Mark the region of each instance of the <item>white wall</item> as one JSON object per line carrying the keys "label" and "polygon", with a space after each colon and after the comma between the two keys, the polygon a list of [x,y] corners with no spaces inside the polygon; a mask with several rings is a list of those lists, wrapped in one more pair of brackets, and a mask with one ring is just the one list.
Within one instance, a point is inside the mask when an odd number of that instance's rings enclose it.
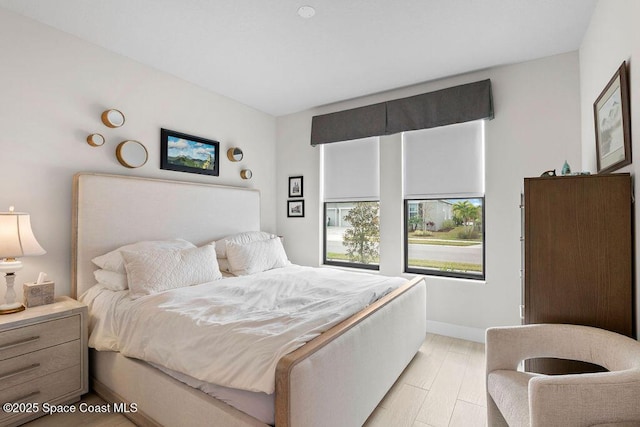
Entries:
{"label": "white wall", "polygon": [[[520,284],[520,197],[523,177],[536,176],[548,169],[560,169],[566,159],[575,171],[580,169],[580,116],[578,54],[574,52],[519,64],[500,67],[348,101],[277,118],[277,232],[285,237],[286,250],[294,263],[320,265],[322,256],[321,205],[319,198],[320,180],[320,148],[311,147],[309,141],[312,116],[435,90],[488,78],[492,81],[496,118],[486,123],[486,283],[476,281],[428,277],[428,322],[432,331],[480,341],[484,335],[484,329],[490,326],[519,324]],[[381,274],[402,274],[401,256],[396,256],[402,247],[402,208],[384,208],[380,209],[387,222],[395,216],[396,220],[387,230],[382,223],[381,235],[388,238],[381,245],[381,254],[391,254],[392,262],[381,261]],[[393,145],[393,137],[383,139],[381,151],[382,175],[381,191],[389,196],[401,178],[400,144]],[[304,174],[306,218],[286,218],[287,177]]]}
{"label": "white wall", "polygon": [[[627,61],[629,69],[631,120],[632,164],[615,172],[629,172],[636,177],[640,167],[638,160],[640,149],[640,92],[638,88],[640,84],[640,28],[637,21],[640,16],[640,3],[636,0],[600,0],[597,5],[579,51],[582,130],[582,161],[586,170],[596,172],[596,160],[593,104],[622,62]],[[636,313],[640,313],[640,293],[638,289],[640,278],[638,268],[636,268],[635,288],[636,300]],[[640,209],[635,208],[636,244],[639,240],[638,235],[640,220]],[[635,255],[635,266],[640,260],[640,252],[636,246]],[[636,315],[636,331],[640,330],[640,316]],[[636,184],[635,193],[635,200],[639,200],[640,192]]]}
{"label": "white wall", "polygon": [[[72,175],[80,171],[122,174],[260,188],[262,199],[262,228],[268,231],[276,232],[275,207],[275,118],[201,88],[0,8],[0,51],[3,55],[0,70],[0,210],[6,211],[9,205],[30,213],[35,234],[47,252],[45,256],[23,259],[25,266],[16,283],[34,279],[39,271],[46,271],[56,283],[56,295],[69,294],[70,284]],[[218,140],[221,144],[220,177],[215,177],[160,170],[160,127]],[[115,146],[124,139],[140,140],[149,150],[149,161],[144,167],[132,170],[122,167],[115,158]],[[100,113],[107,108],[119,108],[126,116],[126,124],[120,129],[109,129],[100,122]],[[224,154],[232,145],[244,149],[245,159],[239,164],[229,162]],[[107,141],[103,147],[93,148],[84,141],[87,135],[95,132],[103,134]],[[239,173],[243,166],[255,172],[251,181],[240,180]]]}
{"label": "white wall", "polygon": [[[71,179],[78,170],[256,187],[262,191],[262,228],[285,236],[285,244],[291,260],[299,264],[319,265],[322,257],[319,149],[309,146],[311,116],[490,78],[493,84],[496,118],[487,124],[486,183],[487,283],[427,277],[429,321],[432,329],[443,328],[451,334],[479,340],[485,327],[519,323],[518,308],[520,301],[519,257],[520,213],[518,207],[523,177],[539,175],[544,169],[560,168],[566,158],[575,170],[580,167],[578,60],[576,52],[455,77],[344,102],[274,119],[270,116],[16,14],[0,9],[0,50],[3,54],[3,65],[0,69],[0,129],[1,167],[0,211],[12,204],[32,215],[33,230],[48,254],[26,260],[17,282],[33,279],[39,270],[48,272],[56,282],[57,295],[69,294],[71,239]],[[241,146],[246,156],[240,166],[222,159],[219,178],[159,170],[159,129],[163,127],[221,141],[222,152],[232,146]],[[119,165],[113,153],[118,142],[131,138],[143,142],[149,151],[149,162],[141,169],[129,170]],[[288,176],[304,175],[305,218],[286,218]],[[396,160],[384,164],[382,191],[393,191],[388,181],[402,179],[397,163],[399,146],[393,146],[393,138],[383,141],[383,158]],[[389,237],[381,253],[399,254],[402,209],[384,209],[387,219],[399,218],[395,225],[381,231]],[[100,113],[107,108],[121,108],[128,120],[121,129],[107,129],[99,120]],[[383,274],[401,274],[400,255],[383,261]],[[92,148],[85,141],[87,134],[101,132],[108,140],[102,148]],[[247,183],[238,177],[240,167],[252,168],[255,177]]]}

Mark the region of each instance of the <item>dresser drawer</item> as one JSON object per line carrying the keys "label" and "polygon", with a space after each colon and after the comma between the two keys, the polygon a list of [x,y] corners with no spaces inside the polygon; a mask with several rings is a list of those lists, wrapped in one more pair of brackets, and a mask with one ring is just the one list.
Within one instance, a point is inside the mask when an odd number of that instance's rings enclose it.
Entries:
{"label": "dresser drawer", "polygon": [[[80,396],[82,387],[81,382],[81,366],[77,365],[25,383],[7,390],[0,391],[0,404],[7,403],[38,403],[41,409],[43,402],[50,402],[60,397],[67,395],[72,396],[75,391]],[[20,414],[7,413],[0,409],[0,425],[6,425],[11,419],[15,419],[26,416],[24,413]]]}
{"label": "dresser drawer", "polygon": [[16,386],[39,377],[47,375],[60,370],[68,368],[81,363],[81,345],[79,340],[77,340],[22,355],[13,358],[0,361],[0,391]]}
{"label": "dresser drawer", "polygon": [[8,330],[0,333],[0,360],[8,359],[23,354],[49,347],[66,342],[80,339],[81,335],[81,324],[80,315],[74,315],[72,316]]}

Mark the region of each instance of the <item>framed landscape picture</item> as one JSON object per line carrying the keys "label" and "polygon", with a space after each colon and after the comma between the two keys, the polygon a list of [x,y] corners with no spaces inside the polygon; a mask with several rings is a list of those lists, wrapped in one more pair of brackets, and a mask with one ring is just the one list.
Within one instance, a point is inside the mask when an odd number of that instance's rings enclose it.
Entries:
{"label": "framed landscape picture", "polygon": [[596,139],[597,173],[606,173],[611,172],[631,163],[630,109],[627,77],[626,62],[623,62],[597,99],[594,104],[594,114]]}
{"label": "framed landscape picture", "polygon": [[290,217],[304,217],[304,200],[290,200],[286,203],[288,203],[287,208],[287,216]]}
{"label": "framed landscape picture", "polygon": [[219,142],[166,129],[161,129],[161,169],[218,176],[219,174]]}

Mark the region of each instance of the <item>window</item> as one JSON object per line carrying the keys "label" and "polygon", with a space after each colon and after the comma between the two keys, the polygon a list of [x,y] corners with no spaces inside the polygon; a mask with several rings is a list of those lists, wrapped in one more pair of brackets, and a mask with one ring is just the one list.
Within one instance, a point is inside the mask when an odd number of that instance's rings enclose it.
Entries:
{"label": "window", "polygon": [[325,216],[326,220],[325,233],[325,264],[341,265],[364,268],[377,269],[379,264],[379,201],[359,201],[357,202],[343,202],[325,203]]}
{"label": "window", "polygon": [[379,142],[375,137],[323,145],[324,219],[324,264],[372,269],[379,269]]}
{"label": "window", "polygon": [[484,233],[483,229],[484,205],[483,197],[470,199],[433,199],[405,200],[406,247],[405,256],[405,272],[481,279],[485,276],[483,270],[484,260]]}
{"label": "window", "polygon": [[482,121],[478,121],[403,133],[405,221],[404,243],[405,247],[405,272],[477,279],[484,279],[484,125]]}
{"label": "window", "polygon": [[[397,170],[402,165],[403,180],[397,179],[397,193],[386,182],[384,200],[380,200],[380,140],[376,137],[326,144],[322,146],[323,198],[324,205],[323,232],[323,260],[325,264],[374,269],[380,269],[380,208],[385,209],[385,203],[399,203],[404,198],[404,233],[394,234],[404,242],[404,271],[410,273],[477,279],[485,279],[484,234],[484,121],[477,121],[402,133],[402,146],[397,148],[397,164],[389,166]],[[395,221],[392,215],[386,217],[385,221]],[[396,216],[399,228],[402,218]],[[393,161],[390,155],[385,161]],[[385,139],[386,144],[394,141]]]}

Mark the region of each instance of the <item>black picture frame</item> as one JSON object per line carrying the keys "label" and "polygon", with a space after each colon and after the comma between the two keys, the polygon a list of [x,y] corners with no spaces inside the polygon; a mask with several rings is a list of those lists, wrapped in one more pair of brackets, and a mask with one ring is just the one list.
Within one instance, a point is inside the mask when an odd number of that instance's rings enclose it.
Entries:
{"label": "black picture frame", "polygon": [[288,200],[287,203],[287,217],[304,217],[304,200]]}
{"label": "black picture frame", "polygon": [[161,169],[191,173],[219,176],[219,161],[220,157],[219,146],[221,144],[217,141],[162,128],[161,131]]}
{"label": "black picture frame", "polygon": [[594,103],[594,120],[597,163],[597,173],[609,173],[631,163],[630,107],[626,61],[620,66]]}
{"label": "black picture frame", "polygon": [[303,197],[303,176],[293,176],[289,178],[289,182],[288,197],[290,198]]}

